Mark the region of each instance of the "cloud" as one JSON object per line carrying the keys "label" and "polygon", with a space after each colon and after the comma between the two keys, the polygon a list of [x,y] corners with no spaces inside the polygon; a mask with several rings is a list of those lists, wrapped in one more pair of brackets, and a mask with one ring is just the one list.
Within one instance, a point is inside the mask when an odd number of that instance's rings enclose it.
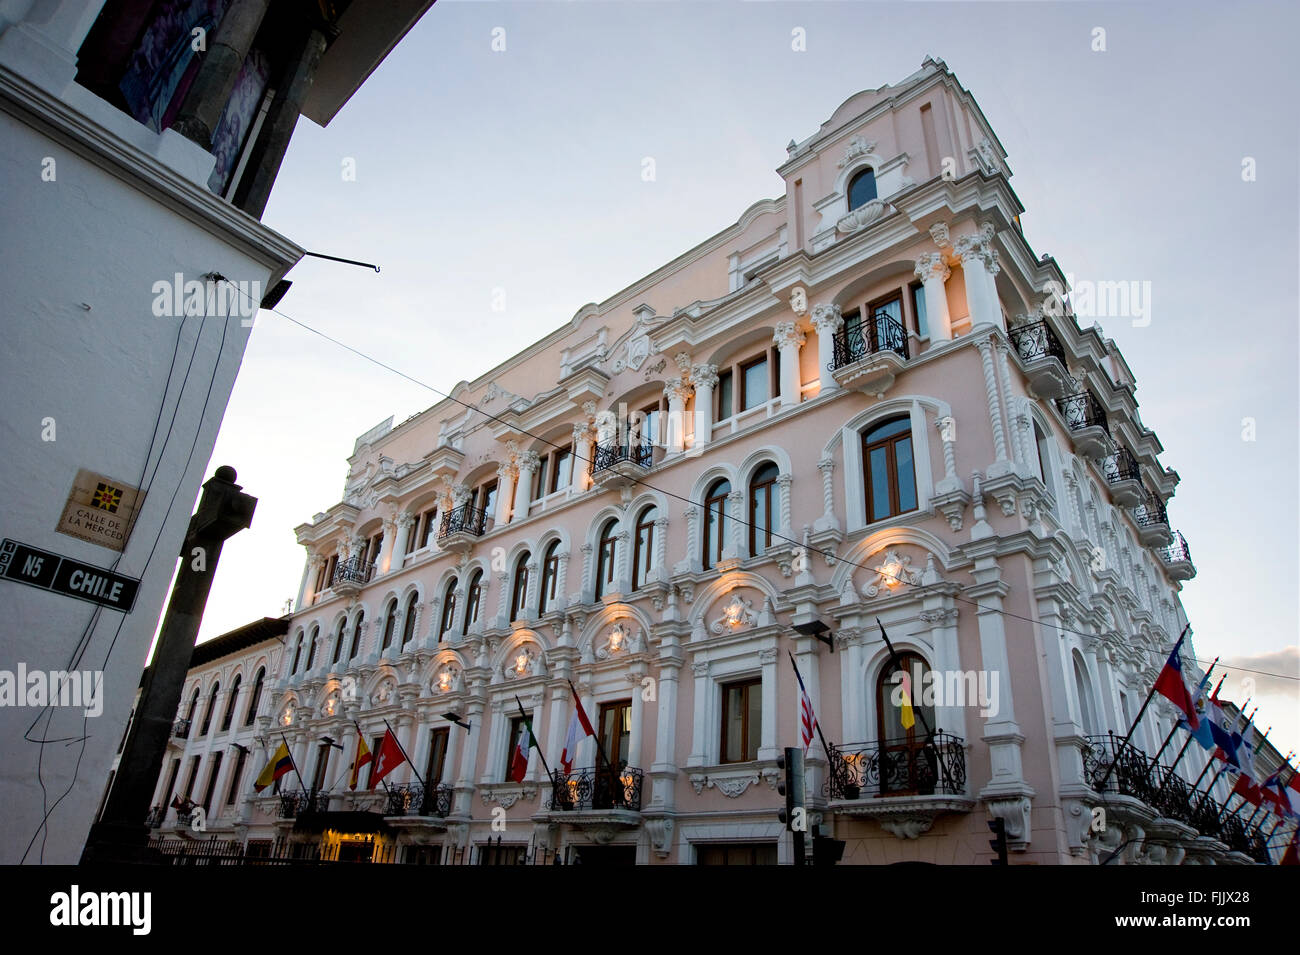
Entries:
{"label": "cloud", "polygon": [[[1220,668],[1228,674],[1224,686],[1224,695],[1231,700],[1240,695],[1243,702],[1246,695],[1260,696],[1264,695],[1285,697],[1291,700],[1300,700],[1300,645],[1289,645],[1279,649],[1253,655],[1226,658],[1220,659]],[[1244,687],[1249,691],[1245,694],[1237,694],[1236,687]],[[1234,692],[1227,692],[1233,686]]]}

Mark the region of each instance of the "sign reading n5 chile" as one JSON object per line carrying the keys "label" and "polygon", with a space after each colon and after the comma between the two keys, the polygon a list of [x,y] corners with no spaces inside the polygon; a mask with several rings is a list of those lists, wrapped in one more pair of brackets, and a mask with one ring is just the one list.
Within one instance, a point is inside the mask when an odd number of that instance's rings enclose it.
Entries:
{"label": "sign reading n5 chile", "polygon": [[6,538],[0,542],[0,579],[5,579],[99,604],[126,613],[132,610],[141,581]]}
{"label": "sign reading n5 chile", "polygon": [[144,496],[139,489],[85,469],[79,469],[55,530],[60,533],[120,552],[124,550],[136,517],[143,503]]}

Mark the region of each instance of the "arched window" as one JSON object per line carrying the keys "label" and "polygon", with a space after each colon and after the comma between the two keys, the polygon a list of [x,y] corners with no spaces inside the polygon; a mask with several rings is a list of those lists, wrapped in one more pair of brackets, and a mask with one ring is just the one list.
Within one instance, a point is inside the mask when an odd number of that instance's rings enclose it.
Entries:
{"label": "arched window", "polygon": [[727,500],[732,488],[728,480],[719,479],[710,486],[704,501],[705,507],[703,534],[703,564],[706,569],[721,559],[727,530]]}
{"label": "arched window", "polygon": [[244,723],[245,726],[252,726],[256,717],[264,685],[265,673],[265,667],[260,667],[256,675]]}
{"label": "arched window", "polygon": [[220,687],[219,682],[214,682],[209,695],[201,728],[199,735],[202,736],[207,734],[209,730],[215,704]]}
{"label": "arched window", "polygon": [[877,189],[873,169],[866,168],[856,174],[850,181],[848,187],[849,211],[853,211],[873,199],[877,198]]}
{"label": "arched window", "polygon": [[384,625],[381,649],[381,653],[387,651],[391,645],[394,635],[397,610],[397,602],[395,598],[389,602],[385,614],[385,621]]}
{"label": "arched window", "polygon": [[304,634],[300,631],[296,641],[294,654],[290,671],[290,675],[296,674],[299,666],[304,637]]}
{"label": "arched window", "polygon": [[543,555],[541,585],[539,599],[539,614],[544,614],[554,605],[557,595],[560,540],[552,541],[546,548]]}
{"label": "arched window", "polygon": [[405,606],[403,620],[402,647],[414,639],[417,620],[418,592],[412,592],[409,596]]}
{"label": "arched window", "polygon": [[340,619],[334,641],[334,648],[331,657],[331,666],[336,665],[339,661],[342,653],[342,649],[345,638],[346,622],[346,617]]}
{"label": "arched window", "polygon": [[353,630],[348,659],[350,661],[356,657],[360,648],[360,640],[363,627],[364,617],[364,610],[360,610],[354,623]]}
{"label": "arched window", "polygon": [[642,511],[636,522],[632,579],[631,587],[634,591],[645,585],[655,564],[655,523],[659,516],[658,508],[652,504]]}
{"label": "arched window", "polygon": [[242,675],[236,675],[233,681],[230,689],[228,702],[223,714],[221,725],[221,731],[226,731],[230,728],[234,715],[236,703],[242,680]]}
{"label": "arched window", "polygon": [[200,693],[200,688],[196,685],[192,694],[188,708],[186,719],[192,721],[194,718]]}
{"label": "arched window", "polygon": [[1084,662],[1076,649],[1072,654],[1072,660],[1074,676],[1079,703],[1081,721],[1085,735],[1097,735],[1098,730],[1096,724],[1094,703]]}
{"label": "arched window", "polygon": [[1036,420],[1033,425],[1038,461],[1039,474],[1045,485],[1050,485],[1046,477],[1046,473],[1050,465],[1050,455],[1048,449],[1048,440]]}
{"label": "arched window", "polygon": [[917,653],[903,652],[882,668],[876,687],[877,723],[879,735],[879,774],[881,794],[919,793],[930,794],[934,793],[939,764],[928,732],[936,729],[933,706],[923,705],[929,667]]}
{"label": "arched window", "polygon": [[877,424],[862,434],[866,495],[867,521],[872,522],[917,509],[917,498],[910,418],[898,417]]}
{"label": "arched window", "polygon": [[482,593],[483,570],[477,569],[471,577],[467,595],[465,618],[462,633],[468,635],[470,628],[478,623]]}
{"label": "arched window", "polygon": [[595,596],[598,600],[606,593],[618,588],[615,582],[618,523],[616,519],[611,518],[603,526],[599,535],[595,588]]}
{"label": "arched window", "polygon": [[454,577],[449,580],[444,592],[441,618],[439,628],[439,641],[453,627],[456,611],[456,592],[458,585],[458,578]]}
{"label": "arched window", "polygon": [[749,494],[749,546],[751,556],[760,556],[772,545],[772,533],[778,509],[776,480],[778,475],[778,468],[774,463],[769,462],[756,471],[750,481]]}
{"label": "arched window", "polygon": [[319,634],[319,626],[314,626],[308,640],[308,656],[306,666],[306,671],[309,672],[313,669]]}
{"label": "arched window", "polygon": [[529,577],[528,564],[531,554],[525,550],[517,559],[513,576],[509,621],[519,620],[526,606]]}

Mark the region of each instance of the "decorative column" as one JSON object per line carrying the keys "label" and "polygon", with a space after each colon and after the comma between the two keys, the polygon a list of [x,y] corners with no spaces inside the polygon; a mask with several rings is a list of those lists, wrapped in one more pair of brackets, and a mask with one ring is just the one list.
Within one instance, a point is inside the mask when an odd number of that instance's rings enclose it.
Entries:
{"label": "decorative column", "polygon": [[631,702],[631,721],[628,751],[626,755],[628,766],[632,768],[644,769],[641,756],[644,716],[644,704],[641,681],[644,675],[644,664],[635,664],[627,675],[628,682],[631,686],[632,697]]}
{"label": "decorative column", "polygon": [[526,564],[528,579],[525,597],[520,612],[522,619],[533,620],[536,616],[536,608],[538,604],[538,594],[540,589],[537,557],[533,555]]}
{"label": "decorative column", "polygon": [[572,434],[573,448],[573,458],[571,482],[571,492],[578,495],[587,489],[589,480],[589,472],[593,455],[591,430],[587,423],[574,425]]}
{"label": "decorative column", "polygon": [[793,477],[788,473],[780,473],[777,478],[777,484],[779,488],[779,533],[787,540],[780,542],[783,546],[793,537],[791,488]]}
{"label": "decorative column", "polygon": [[668,401],[668,415],[666,449],[668,454],[675,454],[684,451],[685,413],[685,403],[692,386],[684,379],[673,379],[664,384],[664,393]]}
{"label": "decorative column", "polygon": [[713,364],[698,364],[693,366],[691,376],[695,388],[694,431],[693,448],[701,449],[710,443],[714,420],[714,391],[718,382],[717,366]]}
{"label": "decorative column", "polygon": [[796,405],[801,401],[801,378],[799,364],[799,352],[806,339],[793,321],[787,321],[776,324],[772,343],[778,348],[780,359],[780,395],[782,407]]}
{"label": "decorative column", "polygon": [[972,329],[980,324],[990,324],[1005,329],[1001,315],[994,277],[999,270],[996,251],[991,248],[992,236],[992,226],[985,226],[980,233],[958,237],[954,243],[954,251],[961,257]]}
{"label": "decorative column", "polygon": [[1036,450],[1026,444],[1024,432],[1029,426],[1028,413],[1021,406],[1017,396],[1012,392],[1009,368],[1009,345],[1004,341],[999,341],[997,348],[1001,389],[1006,405],[1010,435],[1010,441],[1013,460],[1020,465],[1020,470],[1027,474],[1035,471],[1032,462],[1036,457]]}
{"label": "decorative column", "polygon": [[778,745],[778,728],[780,724],[777,687],[778,669],[777,663],[779,655],[775,646],[758,650],[762,674],[762,712],[760,745],[757,755],[758,760],[774,760],[781,752]]}
{"label": "decorative column", "polygon": [[931,342],[951,340],[952,334],[945,284],[951,273],[940,251],[923,255],[915,261],[915,274],[922,281],[928,331]]}
{"label": "decorative column", "polygon": [[701,572],[702,567],[699,559],[700,553],[700,542],[697,532],[700,516],[700,508],[694,505],[685,505],[684,510],[687,526],[687,545],[688,551],[683,561],[689,571]]}
{"label": "decorative column", "polygon": [[[314,553],[309,555],[300,586],[295,610],[300,610],[310,598],[314,598],[316,591],[316,581],[325,559],[320,555]],[[311,590],[308,591],[309,581]]]}
{"label": "decorative column", "polygon": [[817,463],[822,479],[823,507],[823,515],[814,524],[814,530],[819,531],[830,529],[838,530],[841,526],[834,512],[834,500],[833,473],[835,465],[833,458],[821,458]]}
{"label": "decorative column", "polygon": [[818,337],[818,369],[821,393],[832,391],[840,387],[831,375],[830,370],[834,362],[834,338],[843,325],[840,306],[832,304],[820,304],[813,307],[811,320]]}
{"label": "decorative column", "polygon": [[[703,766],[708,763],[710,727],[708,718],[710,697],[709,661],[697,661],[690,664],[695,678],[694,693],[694,712],[692,722],[693,737],[692,748],[687,760],[687,766]],[[659,747],[659,760],[671,762],[673,749],[671,738],[665,743],[661,731]]]}
{"label": "decorative column", "polygon": [[631,557],[630,536],[624,523],[620,522],[620,532],[616,536],[616,585],[620,594],[631,594],[631,589],[630,565]]}
{"label": "decorative column", "polygon": [[650,575],[650,579],[668,580],[667,553],[667,530],[669,523],[667,518],[660,516],[654,523],[654,533],[655,537],[654,546],[654,566]]}
{"label": "decorative column", "polygon": [[583,558],[583,566],[579,589],[581,602],[588,603],[594,599],[594,581],[592,576],[593,546],[589,543],[584,543],[580,548]]}
{"label": "decorative column", "polygon": [[518,473],[518,468],[512,463],[507,462],[499,465],[497,472],[498,481],[495,512],[493,516],[496,527],[504,526],[510,518],[510,510],[515,488],[515,483]]}
{"label": "decorative column", "polygon": [[1010,472],[1012,468],[1007,456],[1007,447],[1003,420],[996,382],[990,341],[986,338],[978,343],[983,369],[987,401],[993,436],[996,460],[987,470],[987,477],[996,477]]}
{"label": "decorative column", "polygon": [[[395,519],[396,532],[393,541],[393,545],[389,553],[390,569],[399,571],[407,551],[410,532],[415,518],[410,512],[402,511]],[[385,528],[385,541],[388,537],[387,528]]]}
{"label": "decorative column", "polygon": [[651,800],[651,807],[672,809],[675,803],[674,788],[678,776],[675,751],[676,740],[679,672],[682,666],[681,651],[676,645],[662,646],[660,652],[657,691],[657,730],[654,759],[649,771],[653,782]]}
{"label": "decorative column", "polygon": [[462,754],[459,772],[456,782],[455,804],[456,814],[468,817],[470,813],[474,787],[474,776],[475,764],[480,743],[485,706],[481,699],[472,698],[467,701],[466,718],[470,728],[467,734],[468,738]]}
{"label": "decorative column", "polygon": [[742,515],[743,493],[738,489],[733,489],[728,496],[730,516],[730,536],[731,540],[729,546],[724,550],[723,559],[738,558],[744,552],[745,526],[742,522]]}
{"label": "decorative column", "polygon": [[511,518],[511,522],[521,521],[527,518],[532,496],[535,475],[540,463],[540,458],[537,452],[531,450],[521,454],[517,461],[517,465],[519,474],[514,506]]}

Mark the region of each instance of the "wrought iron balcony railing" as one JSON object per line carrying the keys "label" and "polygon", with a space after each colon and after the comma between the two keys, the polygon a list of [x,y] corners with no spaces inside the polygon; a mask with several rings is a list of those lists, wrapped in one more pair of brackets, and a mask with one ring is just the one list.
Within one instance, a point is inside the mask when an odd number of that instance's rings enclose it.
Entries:
{"label": "wrought iron balcony railing", "polygon": [[1011,340],[1022,360],[1030,362],[1045,358],[1056,358],[1064,364],[1066,359],[1064,349],[1060,341],[1046,320],[1011,329],[1009,333]]}
{"label": "wrought iron balcony railing", "polygon": [[556,811],[622,809],[637,812],[641,810],[643,774],[640,769],[627,767],[617,770],[607,767],[576,769],[566,775],[561,769],[553,772],[551,810]]}
{"label": "wrought iron balcony railing", "polygon": [[1159,554],[1166,563],[1187,562],[1192,562],[1189,546],[1180,531],[1174,531],[1172,542],[1159,550]]}
{"label": "wrought iron balcony railing", "polygon": [[1106,413],[1099,401],[1090,390],[1059,399],[1061,411],[1072,433],[1095,426],[1105,429],[1108,424]]}
{"label": "wrought iron balcony railing", "polygon": [[467,533],[476,537],[482,536],[485,531],[488,516],[485,510],[477,508],[467,503],[448,511],[442,518],[438,536],[439,543],[455,533]]}
{"label": "wrought iron balcony railing", "polygon": [[279,818],[294,818],[307,813],[323,812],[327,810],[331,796],[329,792],[324,791],[314,792],[296,790],[280,792],[279,797],[280,802],[279,813]]}
{"label": "wrought iron balcony railing", "polygon": [[173,728],[173,735],[178,739],[188,739],[192,723],[192,720],[188,718],[183,718],[176,721]]}
{"label": "wrought iron balcony railing", "polygon": [[909,357],[907,335],[904,326],[886,311],[878,311],[857,326],[843,329],[835,335],[833,342],[833,358],[831,370],[838,369],[862,360],[877,352],[892,351],[905,359]]}
{"label": "wrought iron balcony railing", "polygon": [[1122,481],[1141,479],[1140,466],[1130,451],[1123,446],[1119,446],[1115,453],[1103,460],[1103,470],[1108,484],[1114,485]]}
{"label": "wrought iron balcony railing", "polygon": [[1150,760],[1142,750],[1111,733],[1105,736],[1088,736],[1084,757],[1085,779],[1094,790],[1134,797],[1154,806],[1159,785],[1152,777]]}
{"label": "wrought iron balcony railing", "polygon": [[374,568],[374,564],[370,562],[364,562],[358,557],[352,557],[337,563],[330,585],[336,587],[342,583],[353,583],[363,585],[370,581]]}
{"label": "wrought iron balcony railing", "polygon": [[1147,527],[1168,524],[1167,510],[1163,502],[1153,494],[1148,492],[1147,496],[1134,510],[1134,519],[1140,527]]}
{"label": "wrought iron balcony railing", "polygon": [[647,443],[639,445],[620,445],[616,443],[595,444],[590,471],[593,476],[614,467],[622,462],[628,462],[648,470],[653,464],[653,445]]}
{"label": "wrought iron balcony railing", "polygon": [[912,739],[903,738],[869,743],[842,744],[830,747],[832,759],[825,791],[828,798],[849,800],[907,795],[964,795],[966,791],[966,773],[964,739],[939,731],[926,738],[919,733]]}
{"label": "wrought iron balcony railing", "polygon": [[392,816],[407,816],[411,815],[430,816],[444,818],[450,814],[452,805],[452,787],[445,785],[428,787],[417,784],[393,788],[388,791],[385,815]]}

